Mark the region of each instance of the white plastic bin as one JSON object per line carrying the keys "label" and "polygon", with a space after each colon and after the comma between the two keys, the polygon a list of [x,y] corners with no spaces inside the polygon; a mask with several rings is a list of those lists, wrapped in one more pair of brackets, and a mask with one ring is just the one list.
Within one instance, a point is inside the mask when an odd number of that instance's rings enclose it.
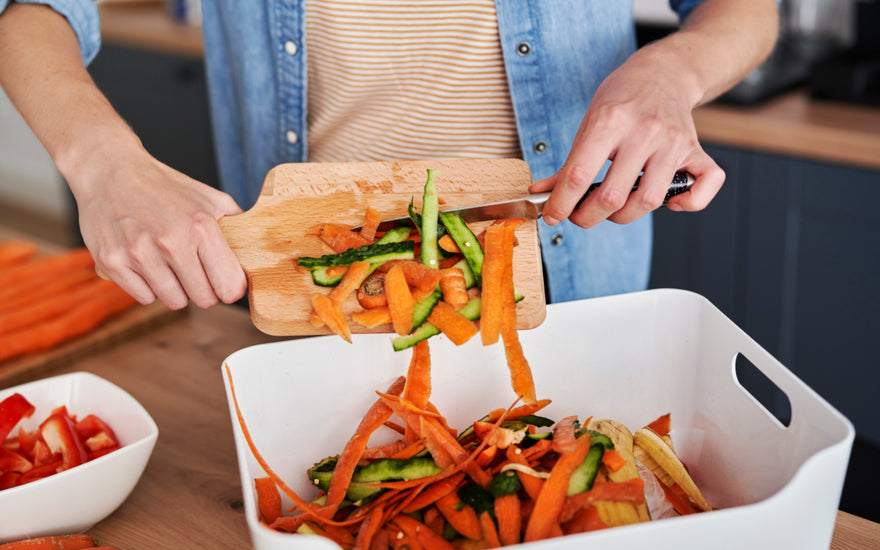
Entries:
{"label": "white plastic bin", "polygon": [[[634,430],[669,411],[672,417],[672,436],[676,450],[716,511],[531,543],[530,548],[555,549],[592,547],[610,550],[641,548],[712,549],[828,549],[854,434],[851,423],[702,297],[691,292],[664,289],[548,306],[546,321],[539,327],[519,334],[532,368],[539,397],[554,400],[541,414],[556,419],[573,414],[619,420]],[[392,351],[389,335],[355,335],[352,345],[333,335],[253,346],[236,352],[226,359],[244,419],[258,449],[274,470],[301,495],[314,495],[305,470],[321,458],[339,453],[378,391],[386,389],[392,380],[406,372],[411,353]],[[501,344],[483,348],[477,337],[459,348],[440,336],[431,340],[434,390],[432,400],[455,428],[461,429],[490,410],[509,405],[514,397]],[[257,550],[336,548],[335,544],[320,537],[276,533],[258,523],[252,479],[265,475],[249,451],[229,398],[248,523]],[[734,365],[740,353],[787,395],[791,405],[791,422],[786,428],[737,381]],[[229,381],[223,368],[228,395]]]}

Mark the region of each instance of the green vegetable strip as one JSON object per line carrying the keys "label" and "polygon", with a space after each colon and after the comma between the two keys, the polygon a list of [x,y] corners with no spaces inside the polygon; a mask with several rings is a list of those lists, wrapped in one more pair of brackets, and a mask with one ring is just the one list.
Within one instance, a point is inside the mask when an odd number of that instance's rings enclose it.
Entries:
{"label": "green vegetable strip", "polygon": [[414,241],[402,241],[380,244],[371,244],[347,250],[341,253],[324,255],[320,257],[302,257],[297,259],[297,264],[301,267],[308,269],[333,266],[349,265],[357,261],[367,261],[374,262],[387,261],[393,259],[412,259],[414,252]]}
{"label": "green vegetable strip", "polygon": [[471,269],[474,279],[476,285],[481,286],[481,277],[484,258],[484,254],[479,242],[476,237],[467,225],[458,214],[440,212],[439,217],[451,237],[455,242]]}
{"label": "green vegetable strip", "polygon": [[438,223],[439,201],[434,179],[437,170],[427,169],[427,180],[424,187],[423,199],[421,217],[421,235],[422,239],[421,250],[421,257],[422,263],[434,268],[439,268],[439,251],[437,233]]}

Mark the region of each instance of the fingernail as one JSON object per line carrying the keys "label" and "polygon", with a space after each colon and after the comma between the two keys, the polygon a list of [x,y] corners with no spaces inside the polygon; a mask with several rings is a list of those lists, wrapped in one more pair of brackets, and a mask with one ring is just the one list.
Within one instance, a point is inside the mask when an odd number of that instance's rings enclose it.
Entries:
{"label": "fingernail", "polygon": [[667,205],[667,209],[674,211],[681,211],[684,209],[677,203],[672,203]]}
{"label": "fingernail", "polygon": [[555,225],[559,223],[559,220],[551,216],[543,216],[543,220],[549,225]]}

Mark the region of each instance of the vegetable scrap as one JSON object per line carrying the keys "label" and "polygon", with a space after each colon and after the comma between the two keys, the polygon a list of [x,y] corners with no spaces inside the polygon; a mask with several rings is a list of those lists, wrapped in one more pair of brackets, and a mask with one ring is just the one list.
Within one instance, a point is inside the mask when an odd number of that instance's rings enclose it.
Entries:
{"label": "vegetable scrap", "polygon": [[[32,417],[36,408],[20,393],[14,393],[0,402],[0,486],[0,490],[17,487],[75,467],[117,450],[121,445],[112,428],[100,417],[90,414],[78,419],[76,415],[71,415],[64,404],[53,409],[48,417],[34,430],[27,430],[18,424],[23,420]],[[19,431],[10,436],[17,425]]]}
{"label": "vegetable scrap", "polygon": [[55,254],[38,255],[36,246],[26,241],[11,240],[0,242],[0,362],[31,353],[47,350],[87,333],[110,318],[136,305],[136,301],[113,282],[101,279],[96,275],[94,260],[86,248],[79,248]]}
{"label": "vegetable scrap", "polygon": [[2,544],[0,544],[0,550],[79,550],[88,548],[110,550],[117,550],[109,546],[105,546],[90,536],[85,534],[72,534],[68,535],[57,535],[31,538]]}
{"label": "vegetable scrap", "polygon": [[334,223],[322,223],[308,231],[335,252],[318,257],[300,257],[296,259],[297,267],[309,271],[315,286],[332,288],[329,292],[316,292],[312,297],[312,324],[317,327],[324,326],[351,343],[351,331],[342,306],[353,294],[360,308],[349,315],[350,320],[368,329],[384,326],[397,335],[390,341],[395,351],[402,351],[441,333],[456,345],[462,345],[479,333],[485,346],[502,340],[514,391],[527,402],[535,402],[536,394],[530,368],[518,339],[516,328],[516,303],[524,298],[513,285],[513,249],[516,245],[515,231],[524,223],[522,219],[501,220],[491,225],[478,238],[458,214],[442,211],[435,181],[437,171],[428,169],[420,211],[410,202],[409,217],[412,224],[395,228],[381,234],[376,231],[382,218],[378,210],[368,207],[359,231]]}
{"label": "vegetable scrap", "polygon": [[[498,547],[712,510],[670,445],[668,413],[632,433],[617,421],[569,416],[556,421],[539,415],[551,400],[494,410],[457,432],[431,402],[431,360],[428,340],[415,344],[409,370],[376,398],[339,454],[319,461],[305,472],[316,493],[309,495],[298,495],[269,465],[252,440],[239,405],[229,366],[226,372],[237,420],[253,455],[266,474],[252,480],[261,524],[282,533],[320,535],[344,548],[397,549],[404,546],[434,550],[455,550]],[[372,436],[387,429],[398,437],[391,443],[371,444]],[[283,494],[294,503],[292,507],[283,503]]]}

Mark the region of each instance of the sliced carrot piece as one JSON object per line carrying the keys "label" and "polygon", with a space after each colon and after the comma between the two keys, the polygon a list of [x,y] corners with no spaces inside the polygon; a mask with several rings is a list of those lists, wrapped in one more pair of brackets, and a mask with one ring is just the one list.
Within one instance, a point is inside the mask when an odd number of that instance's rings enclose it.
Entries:
{"label": "sliced carrot piece", "polygon": [[325,325],[332,331],[350,343],[351,339],[350,331],[340,307],[330,298],[323,294],[317,293],[312,296],[312,305],[316,314]]}
{"label": "sliced carrot piece", "polygon": [[368,206],[365,213],[360,233],[363,237],[371,242],[375,240],[376,231],[382,218],[380,212],[370,206]]}
{"label": "sliced carrot piece", "polygon": [[671,429],[671,417],[670,413],[666,413],[653,421],[646,426],[661,436],[668,435]]}
{"label": "sliced carrot piece", "polygon": [[387,306],[383,306],[357,311],[350,314],[353,321],[367,328],[373,328],[385,324],[390,324],[392,321],[390,311]]}
{"label": "sliced carrot piece", "polygon": [[270,477],[260,477],[254,479],[258,508],[263,521],[268,524],[272,524],[281,514],[281,501],[280,494],[277,487]]}
{"label": "sliced carrot piece", "polygon": [[601,461],[603,465],[613,472],[617,471],[627,463],[625,458],[615,449],[607,449],[603,454]]}
{"label": "sliced carrot piece", "polygon": [[414,302],[413,297],[406,280],[402,269],[399,265],[395,265],[387,273],[385,279],[385,290],[392,319],[392,323],[395,331],[398,335],[407,335],[412,331]]}
{"label": "sliced carrot piece", "polygon": [[497,530],[494,522],[488,511],[484,511],[479,515],[480,524],[483,536],[482,539],[485,544],[485,548],[500,548],[501,544]]}
{"label": "sliced carrot piece", "polygon": [[[538,498],[544,484],[544,479],[520,472],[516,472],[519,478],[525,491],[533,502]],[[525,466],[532,467],[520,448],[514,445],[507,447],[506,456],[511,463],[519,464]],[[549,448],[549,441],[546,446]],[[541,440],[540,443],[547,440]]]}
{"label": "sliced carrot piece", "polygon": [[457,474],[431,484],[424,490],[404,508],[403,513],[409,513],[416,512],[433,504],[441,498],[456,490],[465,478],[465,472],[459,472]]}
{"label": "sliced carrot piece", "polygon": [[563,523],[573,519],[580,510],[591,506],[598,501],[608,501],[613,502],[626,501],[641,503],[645,503],[644,488],[644,482],[639,476],[626,481],[617,482],[603,481],[596,481],[590,490],[567,497],[560,514],[560,519]]}
{"label": "sliced carrot piece", "polygon": [[406,378],[406,383],[402,395],[403,399],[407,400],[419,409],[427,409],[432,389],[431,382],[431,365],[430,350],[428,340],[422,340],[413,347],[413,351]]}
{"label": "sliced carrot piece", "polygon": [[513,229],[509,226],[503,226],[505,235],[503,241],[505,273],[502,280],[502,293],[501,332],[506,357],[511,376],[511,384],[515,393],[522,397],[524,403],[529,404],[537,402],[536,391],[530,366],[524,355],[518,336],[516,325],[516,307],[514,295],[512,269],[512,259],[513,255],[512,244]]}
{"label": "sliced carrot piece", "polygon": [[530,542],[547,538],[560,526],[559,517],[565,501],[569,481],[573,472],[585,459],[590,446],[590,438],[582,437],[577,440],[578,445],[576,451],[565,455],[561,455],[551,470],[550,476],[545,482],[536,500],[525,531],[524,542]]}
{"label": "sliced carrot piece", "polygon": [[384,273],[371,273],[363,282],[359,287],[357,291],[357,299],[360,305],[366,309],[387,306],[387,298],[385,294],[384,282],[385,278]]}
{"label": "sliced carrot piece", "polygon": [[[359,424],[353,436],[349,439],[338,458],[330,483],[325,504],[327,506],[339,505],[343,501],[349,486],[353,474],[363,452],[367,447],[370,436],[390,418],[392,411],[382,400],[377,400],[368,410]],[[401,376],[392,384],[386,393],[393,395],[399,394],[405,386],[405,379]]]}
{"label": "sliced carrot piece", "polygon": [[460,268],[454,267],[440,269],[440,273],[441,277],[439,283],[443,296],[443,300],[450,304],[454,309],[458,309],[465,305],[469,301],[469,297],[466,283],[463,272]]}
{"label": "sliced carrot piece", "polygon": [[434,291],[441,280],[441,275],[438,269],[427,265],[415,260],[393,260],[389,263],[392,263],[391,268],[395,265],[399,266],[402,270],[409,286],[428,292]]}
{"label": "sliced carrot piece", "polygon": [[478,540],[482,538],[482,528],[478,516],[472,507],[464,505],[458,496],[455,492],[451,492],[436,501],[437,508],[447,521],[457,532],[470,539]]}
{"label": "sliced carrot piece", "polygon": [[495,225],[487,227],[484,251],[484,261],[482,273],[482,287],[480,321],[480,328],[482,343],[487,346],[496,343],[500,335],[503,302],[502,289],[505,268],[503,247],[504,225]]}
{"label": "sliced carrot piece", "polygon": [[[551,399],[541,399],[532,404],[522,405],[510,410],[506,417],[507,420],[515,420],[522,417],[535,414],[551,403]],[[505,413],[505,409],[495,409],[489,413],[488,421],[494,422]]]}
{"label": "sliced carrot piece", "polygon": [[602,520],[598,509],[594,505],[581,510],[569,521],[563,525],[563,532],[566,534],[580,533],[604,529],[608,527]]}
{"label": "sliced carrot piece", "polygon": [[517,494],[514,493],[494,498],[494,509],[498,524],[498,537],[502,545],[506,546],[520,543],[520,538],[522,519],[521,503]]}
{"label": "sliced carrot piece", "polygon": [[393,521],[404,531],[409,539],[415,539],[423,550],[455,550],[454,546],[423,523],[406,515],[398,515]]}
{"label": "sliced carrot piece", "polygon": [[343,231],[339,231],[332,239],[331,247],[335,252],[340,253],[349,249],[371,244],[372,240],[367,239],[358,232],[350,230]]}
{"label": "sliced carrot piece", "polygon": [[432,310],[428,317],[428,321],[434,325],[456,345],[462,345],[479,332],[479,330],[474,322],[470,320],[446,302],[438,302]]}
{"label": "sliced carrot piece", "polygon": [[449,253],[459,253],[460,251],[457,245],[450,235],[445,234],[437,241],[440,248]]}

